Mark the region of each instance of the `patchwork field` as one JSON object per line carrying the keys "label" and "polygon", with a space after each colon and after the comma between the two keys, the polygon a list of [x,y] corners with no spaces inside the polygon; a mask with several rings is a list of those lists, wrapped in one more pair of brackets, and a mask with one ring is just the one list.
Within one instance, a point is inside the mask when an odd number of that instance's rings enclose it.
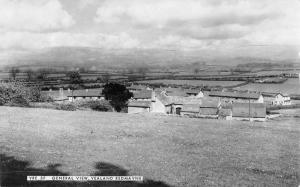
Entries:
{"label": "patchwork field", "polygon": [[182,118],[149,114],[141,115],[114,113],[103,113],[83,111],[72,112],[42,109],[5,107],[0,107],[0,127],[1,173],[2,187],[15,182],[21,185],[26,185],[25,181],[20,180],[28,174],[33,174],[95,175],[141,175],[150,181],[148,186],[267,186],[298,186],[300,182],[300,129],[299,124],[300,118],[280,118],[271,121],[260,123]]}
{"label": "patchwork field", "polygon": [[234,89],[243,90],[257,91],[264,92],[272,92],[276,93],[276,92],[280,93],[293,94],[300,94],[300,80],[295,78],[293,79],[289,79],[283,83],[281,84],[267,84],[251,83]]}
{"label": "patchwork field", "polygon": [[214,81],[196,80],[175,80],[164,79],[160,80],[154,80],[140,81],[137,82],[141,83],[160,83],[169,84],[184,85],[199,86],[232,86],[237,85],[243,83],[242,81]]}

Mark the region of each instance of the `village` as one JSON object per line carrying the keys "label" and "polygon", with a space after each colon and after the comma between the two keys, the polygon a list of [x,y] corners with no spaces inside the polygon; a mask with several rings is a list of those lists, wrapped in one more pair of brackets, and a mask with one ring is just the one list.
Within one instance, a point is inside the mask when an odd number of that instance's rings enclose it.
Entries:
{"label": "village", "polygon": [[[198,88],[192,88],[186,89],[179,87],[174,88],[170,87],[152,88],[149,86],[137,84],[133,84],[127,87],[128,90],[133,93],[133,97],[128,100],[127,105],[128,106],[127,110],[128,114],[155,113],[182,117],[201,118],[233,120],[265,121],[268,119],[280,116],[273,112],[267,111],[268,107],[278,107],[283,106],[288,107],[292,105],[291,99],[288,95],[281,93],[264,93],[226,90],[218,91],[204,91]],[[45,92],[50,96],[56,95],[55,96],[57,102],[70,102],[77,101],[100,100],[105,100],[102,90],[101,88],[98,89],[90,89],[74,90],[73,93],[70,89],[66,90],[52,91],[52,90]]]}

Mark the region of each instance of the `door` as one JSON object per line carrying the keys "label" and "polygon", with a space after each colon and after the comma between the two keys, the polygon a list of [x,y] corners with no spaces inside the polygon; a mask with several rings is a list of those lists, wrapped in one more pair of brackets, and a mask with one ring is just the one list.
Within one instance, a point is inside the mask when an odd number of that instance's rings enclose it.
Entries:
{"label": "door", "polygon": [[176,110],[176,114],[179,115],[180,115],[181,111],[181,108],[177,107]]}

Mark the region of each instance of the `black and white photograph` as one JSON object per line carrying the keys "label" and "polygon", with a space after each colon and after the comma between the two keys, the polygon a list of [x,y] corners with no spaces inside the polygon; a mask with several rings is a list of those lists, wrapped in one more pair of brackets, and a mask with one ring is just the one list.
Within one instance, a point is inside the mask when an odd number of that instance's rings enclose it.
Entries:
{"label": "black and white photograph", "polygon": [[0,187],[196,187],[217,186],[232,187],[239,186],[300,187],[300,0],[0,0]]}

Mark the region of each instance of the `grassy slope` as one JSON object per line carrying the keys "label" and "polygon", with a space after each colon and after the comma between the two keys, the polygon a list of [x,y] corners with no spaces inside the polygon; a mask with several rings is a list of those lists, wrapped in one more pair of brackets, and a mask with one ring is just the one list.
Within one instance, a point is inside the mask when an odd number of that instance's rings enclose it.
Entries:
{"label": "grassy slope", "polygon": [[133,175],[142,175],[148,178],[163,181],[171,185],[185,186],[206,185],[261,185],[278,186],[299,184],[300,147],[299,149],[300,131],[296,118],[288,120],[271,121],[264,123],[252,123],[246,122],[209,120],[147,115],[134,115],[111,113],[83,112],[79,111],[75,112],[60,111],[43,109],[35,109],[0,107],[0,152],[22,159],[31,161],[34,167],[40,168],[52,163],[62,163],[61,171],[68,172],[72,175],[88,175],[95,171],[94,164],[98,161],[112,163],[124,167]]}

